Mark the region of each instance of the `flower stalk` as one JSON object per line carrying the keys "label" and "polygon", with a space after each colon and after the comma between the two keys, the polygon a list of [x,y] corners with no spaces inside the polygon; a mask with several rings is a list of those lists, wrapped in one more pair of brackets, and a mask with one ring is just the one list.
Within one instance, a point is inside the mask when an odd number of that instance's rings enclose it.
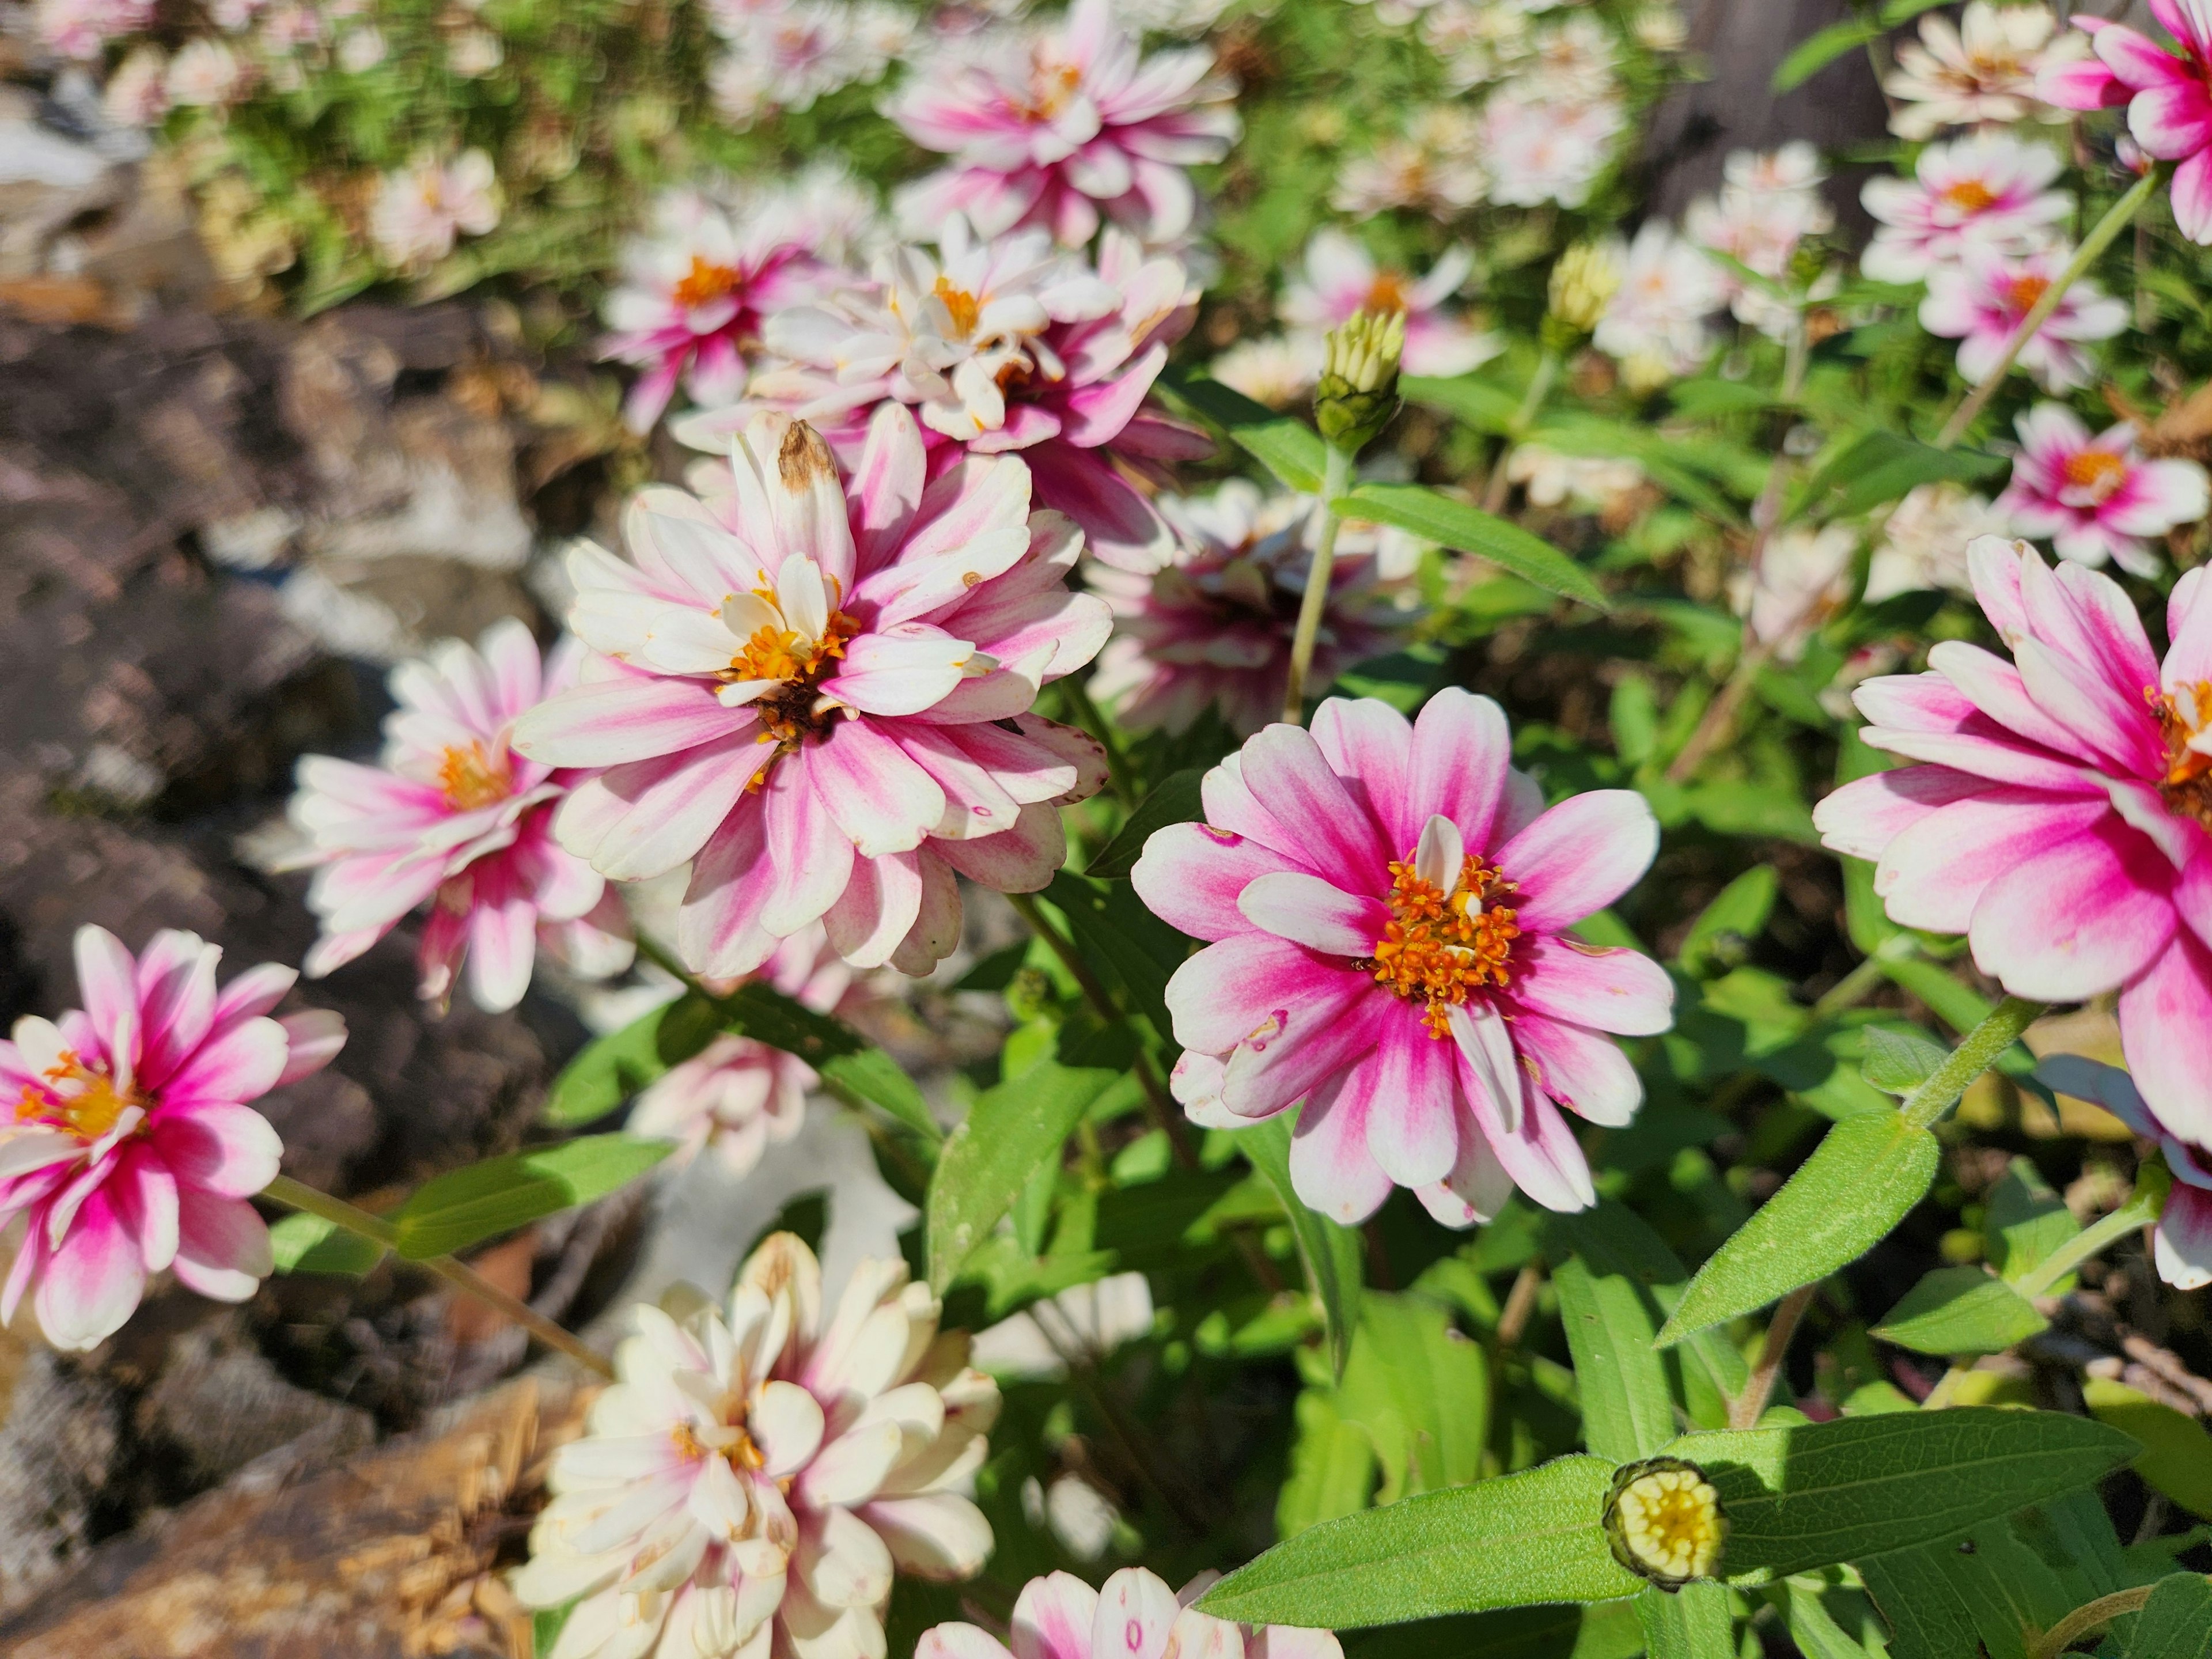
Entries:
{"label": "flower stalk", "polygon": [[1954,447],[1969,429],[2011,370],[2022,350],[2052,315],[2069,289],[2134,220],[2155,188],[2161,174],[2154,168],[2142,177],[2108,210],[2057,277],[2039,297],[2015,328],[2000,359],[1984,379],[1968,392],[1948,420],[1932,447],[1942,451]]}
{"label": "flower stalk", "polygon": [[[416,1260],[416,1264],[519,1326],[547,1346],[556,1350],[600,1376],[612,1381],[615,1372],[607,1358],[526,1303],[497,1286],[454,1256],[445,1255]],[[398,1231],[392,1224],[362,1209],[280,1174],[270,1182],[261,1196],[292,1209],[311,1214],[387,1249],[397,1249]]]}
{"label": "flower stalk", "polygon": [[1950,1111],[1966,1090],[2045,1012],[2045,1004],[2008,995],[1969,1033],[1903,1103],[1899,1112],[1914,1127],[1930,1128]]}

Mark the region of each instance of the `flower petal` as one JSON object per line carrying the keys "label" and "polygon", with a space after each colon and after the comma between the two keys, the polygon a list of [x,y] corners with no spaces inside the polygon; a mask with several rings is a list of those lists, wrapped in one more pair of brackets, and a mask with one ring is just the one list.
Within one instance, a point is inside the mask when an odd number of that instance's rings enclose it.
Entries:
{"label": "flower petal", "polygon": [[1551,808],[1498,851],[1497,862],[1507,878],[1519,884],[1513,905],[1522,933],[1560,931],[1614,902],[1642,877],[1657,851],[1658,830],[1656,817],[1641,795],[1628,790],[1597,790],[1574,796]]}
{"label": "flower petal", "polygon": [[2089,830],[2016,864],[1989,883],[1974,908],[1969,937],[1976,965],[2014,994],[2046,1001],[2074,1001],[2117,988],[2153,962],[2174,934],[2178,921],[2171,896],[2172,866],[2143,837],[2108,817]]}

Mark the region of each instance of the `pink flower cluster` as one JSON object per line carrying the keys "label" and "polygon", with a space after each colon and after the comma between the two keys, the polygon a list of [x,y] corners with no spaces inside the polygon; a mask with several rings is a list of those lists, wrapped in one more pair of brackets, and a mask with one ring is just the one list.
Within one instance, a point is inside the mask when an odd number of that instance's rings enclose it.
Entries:
{"label": "pink flower cluster", "polygon": [[2042,404],[2021,415],[2015,422],[2021,446],[2008,486],[1996,503],[2014,532],[2032,537],[2050,537],[2059,556],[2095,568],[2111,561],[2134,575],[2154,576],[2161,564],[2148,539],[2204,516],[2212,501],[2204,467],[2186,459],[2147,459],[2142,455],[2134,424],[2124,421],[2094,437],[2080,417],[2062,404]]}
{"label": "pink flower cluster", "polygon": [[925,972],[957,941],[961,908],[955,873],[1005,891],[1041,889],[1066,855],[1057,804],[1087,797],[1104,781],[1103,755],[1094,739],[1030,713],[1041,686],[1090,661],[1111,626],[1103,602],[1066,589],[1083,538],[1061,514],[1030,512],[1030,473],[1019,457],[966,455],[932,481],[920,429],[905,406],[880,406],[848,479],[815,428],[775,413],[757,416],[732,448],[731,494],[703,501],[667,488],[643,492],[625,522],[629,562],[586,544],[569,562],[577,592],[569,624],[597,653],[581,684],[527,711],[514,726],[514,748],[540,765],[594,769],[562,804],[554,826],[562,845],[611,878],[641,878],[692,862],[676,944],[697,972],[724,977],[753,971],[787,939],[820,921],[836,951],[854,964]]}
{"label": "pink flower cluster", "polygon": [[1105,216],[1155,244],[1173,242],[1191,229],[1198,201],[1185,168],[1219,161],[1239,132],[1232,83],[1213,76],[1213,55],[1201,47],[1141,56],[1137,41],[1115,23],[1113,0],[1079,0],[1059,27],[987,44],[969,60],[923,64],[885,110],[916,144],[954,158],[949,166],[904,189],[896,204],[909,233],[928,235],[957,213],[988,236],[1020,226],[1041,226],[1069,247],[1088,244]]}
{"label": "pink flower cluster", "polygon": [[1657,964],[1633,951],[1588,946],[1566,931],[1628,890],[1655,856],[1658,829],[1649,805],[1629,790],[1593,791],[1547,809],[1534,781],[1512,769],[1504,714],[1490,699],[1447,688],[1412,722],[1380,701],[1328,699],[1306,729],[1272,725],[1204,777],[1205,820],[1155,832],[1132,873],[1138,896],[1163,920],[1208,944],[1173,975],[1166,999],[1182,1054],[1171,1083],[1194,1122],[1229,1127],[1297,1110],[1290,1169],[1300,1198],[1344,1223],[1362,1220],[1404,1185],[1444,1224],[1461,1228],[1492,1216],[1516,1187],[1548,1209],[1573,1212],[1595,1202],[1587,1161],[1558,1106],[1605,1125],[1628,1123],[1643,1099],[1640,1079],[1609,1036],[1662,1032],[1672,1023],[1673,985]]}
{"label": "pink flower cluster", "polygon": [[2203,1033],[2212,1028],[2212,607],[2205,571],[2188,571],[2172,590],[2166,618],[2171,643],[2161,662],[2125,592],[2108,577],[2072,563],[2050,568],[2030,547],[1985,537],[1969,548],[1976,599],[2013,653],[2011,662],[1960,640],[1936,644],[1925,674],[1868,680],[1856,690],[1867,744],[1916,763],[1849,783],[1820,803],[1815,821],[1832,850],[1876,862],[1875,890],[1899,923],[1968,938],[1976,965],[2016,996],[2069,1003],[2117,992],[2123,1046],[2148,1111],[2171,1133],[2195,1146],[2212,1146],[2212,1073],[2203,1063]]}
{"label": "pink flower cluster", "polygon": [[1250,1627],[1218,1620],[1190,1606],[1218,1575],[1205,1575],[1178,1596],[1159,1577],[1142,1568],[1124,1568],[1096,1589],[1071,1574],[1057,1571],[1029,1582],[1012,1608],[1009,1645],[974,1625],[958,1622],[939,1625],[923,1634],[915,1649],[915,1659],[1341,1659],[1342,1647],[1333,1632],[1284,1626]]}
{"label": "pink flower cluster", "polygon": [[1462,376],[1499,353],[1501,343],[1446,307],[1472,270],[1472,255],[1463,247],[1448,251],[1423,278],[1379,265],[1358,241],[1339,228],[1327,228],[1316,234],[1307,248],[1301,276],[1288,286],[1279,309],[1295,333],[1307,336],[1316,353],[1324,335],[1363,310],[1404,313],[1406,319],[1402,368],[1409,374],[1441,377]]}
{"label": "pink flower cluster", "polygon": [[120,1328],[140,1302],[149,1274],[167,1270],[189,1288],[217,1300],[244,1301],[273,1267],[267,1230],[247,1200],[277,1175],[282,1146],[272,1127],[246,1103],[323,1067],[342,1047],[346,1031],[338,1015],[319,1010],[269,1018],[298,975],[279,964],[261,964],[217,988],[218,948],[185,931],[159,932],[137,958],[105,929],[83,927],[74,942],[82,1010],[20,1019],[0,1048],[0,1095],[13,1109],[0,1122],[0,1226],[22,1216],[28,1226],[0,1295],[0,1322],[9,1322],[34,1280],[36,1316],[48,1340],[62,1348],[89,1349]]}
{"label": "pink flower cluster", "polygon": [[526,626],[509,620],[489,629],[476,648],[457,640],[393,671],[390,686],[398,709],[387,720],[382,765],[374,768],[319,755],[302,757],[289,817],[309,845],[289,866],[317,869],[307,898],[324,932],[304,965],[317,978],[362,954],[419,904],[431,904],[418,951],[422,997],[445,1000],[465,956],[472,1000],[489,1012],[514,1006],[527,988],[541,941],[586,977],[599,977],[627,968],[633,952],[623,909],[597,872],[553,840],[553,811],[573,781],[510,747],[515,721],[574,678],[578,652],[571,647],[544,665]]}
{"label": "pink flower cluster", "polygon": [[2094,58],[2052,65],[2039,79],[2039,91],[2061,108],[2083,110],[2126,105],[2129,130],[2145,155],[2179,162],[2170,185],[2176,226],[2195,243],[2212,244],[2212,9],[2201,0],[2148,0],[2152,14],[2174,39],[2178,50],[2167,50],[2133,27],[2092,15],[2076,15],[2075,24],[2089,33]]}
{"label": "pink flower cluster", "polygon": [[1164,462],[1210,453],[1204,434],[1167,417],[1149,398],[1171,345],[1190,328],[1197,296],[1181,263],[1168,255],[1146,256],[1133,237],[1110,228],[1102,239],[1097,261],[1058,250],[1041,231],[1015,232],[978,241],[956,216],[936,248],[902,246],[878,261],[872,281],[851,283],[821,302],[776,313],[764,328],[769,349],[782,357],[757,374],[744,405],[689,416],[674,428],[684,442],[720,453],[758,410],[772,408],[817,425],[848,467],[858,464],[876,410],[889,404],[912,408],[920,419],[934,479],[969,454],[1022,453],[1040,505],[1064,513],[1084,530],[1092,556],[1129,569],[1154,568],[1172,545],[1167,528],[1129,472],[1164,480]]}

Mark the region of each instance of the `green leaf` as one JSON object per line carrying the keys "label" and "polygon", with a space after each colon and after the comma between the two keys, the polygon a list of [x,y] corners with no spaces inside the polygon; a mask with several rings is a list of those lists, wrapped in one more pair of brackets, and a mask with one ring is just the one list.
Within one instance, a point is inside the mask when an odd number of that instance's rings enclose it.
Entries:
{"label": "green leaf", "polygon": [[2081,1231],[2059,1195],[2046,1184],[2033,1164],[2025,1158],[2014,1158],[2006,1174],[1991,1190],[1985,1206],[1984,1255],[2007,1281],[2018,1282],[2076,1236]]}
{"label": "green leaf", "polygon": [[1587,572],[1560,551],[1521,527],[1468,504],[1415,484],[1363,483],[1339,500],[1337,506],[1346,515],[1395,526],[1443,545],[1483,557],[1548,591],[1582,601],[1602,611],[1609,607],[1604,593]]}
{"label": "green leaf", "polygon": [[549,1659],[576,1604],[572,1602],[556,1608],[538,1610],[532,1616],[532,1650],[538,1659]]}
{"label": "green leaf", "polygon": [[1407,400],[1448,414],[1477,429],[1498,435],[1510,433],[1522,398],[1488,381],[1474,376],[1450,378],[1402,375],[1399,391]]}
{"label": "green leaf", "polygon": [[1014,1204],[1036,1169],[1059,1150],[1091,1103],[1122,1074],[1120,1068],[1068,1065],[1048,1058],[981,1095],[944,1142],[925,1200],[928,1276],[932,1288],[941,1292]]}
{"label": "green leaf", "polygon": [[1143,1014],[1164,1036],[1173,1030],[1164,998],[1168,980],[1190,953],[1190,939],[1151,913],[1127,883],[1102,884],[1065,870],[1056,872],[1042,895],[1063,912],[1079,951],[1086,957],[1103,959],[1128,993],[1133,1010]]}
{"label": "green leaf", "polygon": [[1151,835],[1169,825],[1200,820],[1204,817],[1200,791],[1205,769],[1191,768],[1174,772],[1160,781],[1135,809],[1110,842],[1091,860],[1085,873],[1091,878],[1127,878]]}
{"label": "green leaf", "polygon": [[1718,1491],[1729,1523],[1721,1569],[1731,1583],[1748,1585],[1937,1540],[2097,1480],[2136,1454],[2136,1442],[2100,1423],[2059,1413],[1991,1407],[1960,1407],[1683,1437],[1664,1452],[1698,1464]]}
{"label": "green leaf", "polygon": [[1585,1607],[1562,1605],[1504,1609],[1344,1632],[1340,1643],[1346,1659],[1632,1659],[1644,1650],[1644,1635],[1632,1601],[1619,1601]]}
{"label": "green leaf", "polygon": [[1841,1628],[1815,1591],[1802,1580],[1783,1586],[1790,1634],[1805,1659],[1869,1659],[1867,1649]]}
{"label": "green leaf", "polygon": [[745,983],[718,1005],[726,1029],[793,1054],[806,1061],[833,1088],[878,1106],[933,1145],[942,1135],[917,1085],[889,1054],[839,1019],[812,1010],[762,981]]}
{"label": "green leaf", "polygon": [[1703,1265],[1656,1340],[1663,1346],[1680,1341],[1689,1333],[1754,1310],[1851,1262],[1887,1234],[1927,1193],[1938,1165],[1940,1146],[1931,1132],[1908,1124],[1898,1113],[1881,1112],[1850,1116],[1832,1126],[1817,1149],[1778,1191]]}
{"label": "green leaf", "polygon": [[1367,1509],[1376,1483],[1378,1462],[1370,1435],[1342,1417],[1332,1390],[1309,1388],[1299,1394],[1295,1403],[1295,1427],[1287,1477],[1277,1497],[1276,1522],[1279,1536],[1291,1538],[1314,1525]]}
{"label": "green leaf", "polygon": [[2137,1618],[2133,1636],[2126,1650],[2126,1659],[2206,1659],[2212,1655],[2212,1583],[2197,1573],[2179,1572],[2160,1580]]}
{"label": "green leaf", "polygon": [[2082,1382],[2083,1399],[2096,1419],[2134,1437],[2145,1449],[2134,1467],[2145,1481],[2185,1510],[2202,1517],[2212,1518],[2212,1437],[2201,1423],[2112,1379],[2091,1377]]}
{"label": "green leaf", "polygon": [[1327,1329],[1333,1374],[1340,1379],[1345,1375],[1355,1322],[1358,1317],[1363,1251],[1360,1236],[1310,1209],[1296,1194],[1288,1168],[1291,1127],[1288,1114],[1234,1133],[1237,1145],[1274,1191],[1289,1222],[1310,1292],[1321,1304]]}
{"label": "green leaf", "polygon": [[2048,1322],[2019,1291],[1975,1266],[1936,1269],[1923,1277],[1871,1333],[1883,1340],[1920,1352],[1940,1356],[1996,1354],[2047,1328]]}
{"label": "green leaf", "polygon": [[1741,963],[1744,945],[1756,939],[1765,929],[1778,890],[1778,877],[1771,865],[1755,865],[1729,884],[1697,916],[1681,945],[1678,957],[1684,971],[1700,977]]}
{"label": "green leaf", "polygon": [[436,1176],[415,1191],[389,1218],[397,1230],[396,1251],[406,1259],[421,1260],[453,1254],[486,1239],[514,1231],[538,1218],[592,1201],[628,1184],[670,1155],[677,1143],[614,1133],[580,1137],[561,1144],[495,1158]]}
{"label": "green leaf", "polygon": [[545,1121],[565,1127],[586,1124],[606,1115],[673,1067],[699,1053],[716,1034],[720,1024],[712,1004],[703,998],[688,995],[654,1009],[623,1028],[586,1045],[554,1080],[540,1113]]}
{"label": "green leaf", "polygon": [[1941,450],[1892,432],[1875,430],[1846,446],[1826,463],[1806,484],[1790,516],[1793,520],[1816,509],[1826,519],[1847,517],[1899,499],[1920,483],[1947,480],[1967,483],[1984,481],[2007,471],[2009,464],[2004,459],[1966,449]]}
{"label": "green leaf", "polygon": [[1659,1354],[1652,1344],[1653,1324],[1637,1285],[1622,1273],[1597,1273],[1578,1255],[1559,1264],[1551,1274],[1573,1361],[1582,1407],[1585,1444],[1594,1454],[1625,1462],[1650,1455],[1675,1436],[1674,1403]]}
{"label": "green leaf", "polygon": [[1860,1068],[1866,1083],[1900,1099],[1911,1094],[1948,1057],[1948,1048],[1920,1031],[1869,1025],[1863,1032],[1863,1056]]}
{"label": "green leaf", "polygon": [[276,1271],[287,1273],[316,1273],[359,1278],[374,1267],[385,1255],[385,1247],[322,1218],[300,1211],[284,1215],[268,1226]]}
{"label": "green leaf", "polygon": [[1368,1294],[1362,1297],[1358,1324],[1336,1401],[1342,1418],[1368,1433],[1382,1465],[1382,1486],[1376,1500],[1388,1504],[1403,1496],[1466,1484],[1479,1478],[1489,1423],[1489,1377],[1483,1350],[1454,1328],[1446,1308],[1425,1297]]}
{"label": "green leaf", "polygon": [[1646,1638],[1648,1659],[1736,1659],[1734,1624],[1726,1589],[1717,1583],[1705,1581],[1689,1583],[1673,1595],[1649,1586],[1637,1597],[1634,1605]]}
{"label": "green leaf", "polygon": [[1602,1528],[1602,1513],[1614,1469],[1608,1460],[1576,1454],[1524,1472],[1413,1498],[1313,1527],[1218,1582],[1197,1605],[1224,1620],[1343,1629],[1538,1603],[1601,1601],[1638,1593],[1644,1582],[1615,1563]]}
{"label": "green leaf", "polygon": [[1776,94],[1790,91],[1831,63],[1882,34],[1880,24],[1860,19],[1848,19],[1826,27],[1802,41],[1786,55],[1774,73],[1770,88]]}
{"label": "green leaf", "polygon": [[1275,412],[1224,385],[1203,376],[1182,374],[1171,369],[1163,374],[1155,386],[1172,402],[1223,431],[1233,442],[1261,461],[1281,483],[1299,492],[1316,495],[1322,488],[1327,450],[1319,434],[1300,420]]}

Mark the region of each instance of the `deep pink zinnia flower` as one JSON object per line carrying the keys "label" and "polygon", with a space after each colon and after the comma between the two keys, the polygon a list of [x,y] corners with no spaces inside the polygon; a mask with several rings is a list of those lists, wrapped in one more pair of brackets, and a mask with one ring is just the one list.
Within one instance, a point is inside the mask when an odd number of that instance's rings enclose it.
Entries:
{"label": "deep pink zinnia flower", "polygon": [[909,244],[879,259],[872,279],[771,318],[764,337],[782,359],[756,374],[745,404],[684,417],[672,428],[680,441],[719,454],[760,409],[775,409],[815,425],[848,469],[858,463],[874,410],[886,402],[911,406],[920,421],[934,478],[968,453],[1020,453],[1030,468],[1036,501],[1076,520],[1094,557],[1127,570],[1154,569],[1173,545],[1169,530],[1129,472],[1165,483],[1164,462],[1210,455],[1212,445],[1201,431],[1170,418],[1149,395],[1173,344],[1190,329],[1198,295],[1181,263],[1169,255],[1146,256],[1133,237],[1110,228],[1102,239],[1095,270],[1086,257],[1057,249],[1041,231],[1018,231],[979,242],[955,216],[933,250]]}
{"label": "deep pink zinnia flower", "polygon": [[1996,501],[2014,532],[2031,537],[2050,537],[2059,556],[2094,567],[2111,560],[2136,576],[2154,575],[2161,562],[2146,540],[2204,516],[2209,504],[2206,471],[2194,461],[2179,459],[2148,459],[2141,455],[2134,424],[2124,421],[2094,437],[2080,417],[2066,405],[2048,402],[2021,414],[2015,422],[2021,445],[2008,487]]}
{"label": "deep pink zinnia flower", "polygon": [[697,972],[724,977],[758,968],[781,939],[821,920],[834,949],[854,964],[924,972],[957,942],[961,908],[954,872],[1005,891],[1046,885],[1066,853],[1057,803],[1087,797],[1104,781],[1103,754],[1092,738],[1029,713],[1042,685],[1090,661],[1111,627],[1103,602],[1065,587],[1083,538],[1061,514],[1030,512],[1030,473],[1018,458],[970,456],[932,483],[913,416],[893,404],[879,409],[849,484],[813,428],[773,413],[758,416],[732,449],[732,495],[704,501],[672,489],[644,491],[625,520],[630,563],[589,544],[571,556],[573,629],[602,654],[586,683],[528,712],[515,727],[515,747],[544,764],[607,769],[572,793],[556,822],[562,842],[612,878],[647,878],[694,860],[677,946]]}
{"label": "deep pink zinnia flower", "polygon": [[[1927,273],[1927,290],[1917,313],[1923,328],[1931,334],[1960,340],[1955,363],[1961,379],[1977,385],[1994,372],[2014,334],[2060,276],[2074,254],[2063,244],[2012,256],[1987,246],[1970,245],[1961,249],[1958,264],[1936,266]],[[2083,277],[2068,288],[2051,314],[2021,349],[2014,364],[2046,392],[2057,392],[2088,385],[2094,374],[2083,343],[2118,335],[2128,325],[2126,306]]]}
{"label": "deep pink zinnia flower", "polygon": [[598,872],[554,842],[553,810],[574,781],[512,749],[509,735],[519,716],[574,678],[578,651],[558,652],[544,665],[527,626],[511,619],[488,629],[477,647],[449,640],[426,658],[395,668],[389,684],[398,708],[387,720],[382,766],[374,768],[323,756],[302,757],[289,816],[310,844],[287,867],[318,869],[307,899],[324,930],[303,965],[309,978],[320,977],[363,953],[420,903],[433,905],[420,939],[421,995],[442,1002],[465,956],[472,1000],[490,1012],[514,1006],[528,988],[540,942],[586,977],[600,977],[628,967],[632,953],[626,915]]}
{"label": "deep pink zinnia flower", "polygon": [[1232,82],[1212,76],[1213,54],[1201,46],[1140,56],[1138,42],[1115,22],[1112,0],[1079,0],[1059,28],[1009,42],[1002,52],[912,74],[885,112],[918,145],[954,157],[951,165],[902,190],[895,204],[908,232],[930,235],[953,214],[964,214],[987,236],[1024,225],[1042,226],[1068,247],[1086,245],[1099,228],[1101,210],[1154,245],[1174,241],[1190,229],[1197,201],[1185,168],[1220,160],[1239,131]]}
{"label": "deep pink zinnia flower", "polygon": [[2148,0],[2151,12],[2175,39],[2180,51],[2168,51],[2132,27],[2101,18],[2076,15],[2075,23],[2091,33],[2095,59],[2055,66],[2039,77],[2038,91],[2046,100],[2063,108],[2085,110],[2127,104],[2129,130],[2148,155],[2179,161],[2170,185],[2176,226],[2194,242],[2212,244],[2212,4],[2206,0]]}
{"label": "deep pink zinnia flower", "polygon": [[1308,730],[1275,724],[1205,776],[1205,820],[1152,835],[1132,875],[1139,897],[1173,927],[1211,943],[1176,972],[1167,993],[1176,1038],[1185,1048],[1173,1085],[1194,1121],[1230,1127],[1304,1105],[1291,1157],[1296,1190],[1309,1205],[1347,1223],[1373,1213],[1396,1184],[1407,1187],[1448,1226],[1492,1217],[1516,1186],[1552,1210],[1577,1211],[1595,1201],[1585,1157],[1553,1103],[1608,1126],[1629,1122],[1643,1097],[1640,1079],[1607,1034],[1651,1035],[1670,1025],[1674,990],[1662,969],[1637,951],[1584,946],[1565,930],[1619,897],[1644,872],[1657,848],[1656,820],[1640,796],[1625,790],[1591,791],[1546,810],[1534,781],[1511,769],[1505,717],[1491,700],[1454,688],[1432,697],[1414,724],[1379,700],[1324,701]]}
{"label": "deep pink zinnia flower", "polygon": [[2196,1145],[2212,1145],[2212,1074],[2203,1064],[2203,1037],[2212,1024],[2212,630],[2203,571],[2187,572],[2173,589],[2166,616],[2172,642],[2161,665],[2124,590],[2105,574],[2063,562],[2053,571],[2028,544],[1984,536],[1968,548],[1976,599],[2014,654],[2013,663],[1960,641],[1932,647],[1928,673],[1870,679],[1855,691],[1868,744],[1921,763],[1850,782],[1821,801],[1814,818],[1831,849],[1876,862],[1875,887],[1893,919],[1905,926],[1967,936],[1976,965],[2015,996],[2069,1003],[2117,990],[2122,1039],[2136,1085],[2162,1122]]}
{"label": "deep pink zinnia flower", "polygon": [[140,1302],[148,1274],[168,1269],[187,1287],[219,1301],[244,1301],[273,1267],[266,1228],[247,1200],[277,1175],[282,1146],[267,1121],[246,1103],[324,1066],[345,1041],[342,1018],[326,1010],[267,1018],[298,976],[292,969],[265,963],[216,988],[219,948],[187,932],[161,931],[136,959],[112,933],[88,925],[77,932],[74,947],[83,1010],[17,1020],[10,1041],[0,1041],[0,1099],[12,1099],[12,1115],[0,1121],[0,1226],[21,1214],[29,1224],[0,1297],[0,1323],[9,1322],[34,1279],[36,1315],[47,1339],[61,1348],[89,1349],[120,1328]]}

